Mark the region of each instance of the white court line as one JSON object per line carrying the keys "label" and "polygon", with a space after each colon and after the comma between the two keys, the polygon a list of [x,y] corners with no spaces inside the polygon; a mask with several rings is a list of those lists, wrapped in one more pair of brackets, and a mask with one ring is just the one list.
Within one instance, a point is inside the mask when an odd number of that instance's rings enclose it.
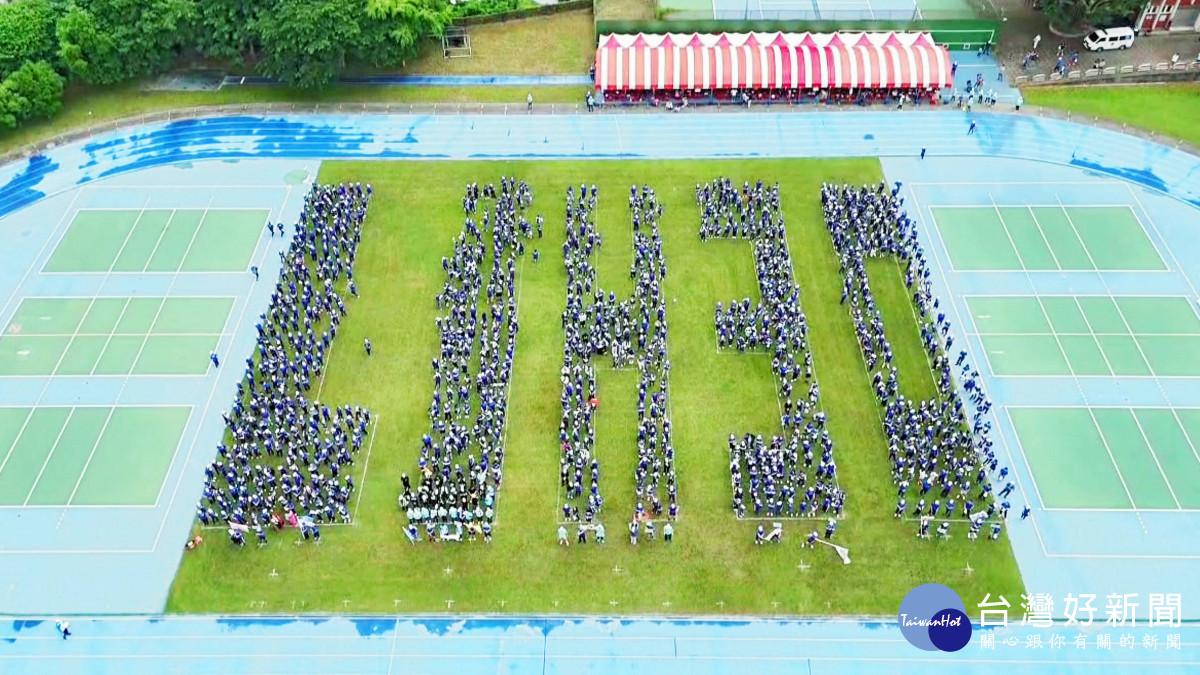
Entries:
{"label": "white court line", "polygon": [[[1136,509],[1110,508],[1068,507],[1046,507],[1042,510],[1050,511],[1073,512],[1090,513],[1088,512],[1107,513],[1133,513]],[[1142,513],[1156,513],[1177,514],[1200,513],[1200,509],[1186,508],[1139,508],[1135,511]]]}
{"label": "white court line", "polygon": [[96,451],[117,408],[115,404],[110,410],[91,450],[83,468],[67,501],[68,506],[73,499],[88,469]]}
{"label": "white court line", "polygon": [[[1075,297],[1074,302],[1089,331],[1092,335],[1093,342],[1098,350],[1101,354],[1108,369],[1112,375],[1116,375],[1115,370],[1112,366],[1107,356],[1099,342],[1098,337],[1090,323],[1082,306],[1079,301],[1079,297]],[[1145,364],[1149,367],[1149,363]],[[1070,369],[1073,371],[1073,367]]]}
{"label": "white court line", "polygon": [[57,435],[53,444],[42,465],[22,505],[27,505],[43,474],[45,469],[53,455],[61,438],[73,415],[75,408],[70,408],[68,415]]}
{"label": "white court line", "polygon": [[[1033,474],[1018,437],[1017,446],[1020,452],[1014,453],[1007,440],[1006,435],[997,423],[996,429],[1014,470],[1011,474],[1026,503],[1029,503],[1029,495],[1025,488],[1024,483],[1016,470],[1015,462],[1019,455],[1033,483],[1038,505],[1044,507],[1045,503],[1037,491],[1036,482],[1033,478]],[[938,246],[931,249],[930,257],[936,266],[944,284],[952,295],[953,289],[947,271],[943,268],[938,253]],[[950,271],[954,272],[949,251],[938,227],[931,207],[929,208],[930,220],[933,224],[932,231],[936,233],[942,250],[951,266]],[[1031,516],[1030,521],[1033,525],[1038,542],[1044,557],[1049,555],[1044,539],[1037,524],[1037,514]],[[957,302],[951,301],[950,306],[959,325],[965,326],[969,324],[964,321]],[[998,410],[991,414],[998,424],[1000,420],[999,410],[1005,410],[1005,415],[1009,420],[1009,428],[1016,432],[1006,408],[1002,405],[998,405]],[[921,207],[915,190],[910,189],[909,193],[913,199],[913,204],[919,218],[924,221],[921,211]],[[986,354],[986,348],[981,344],[981,348],[988,371],[994,373]],[[973,323],[973,318],[968,311],[967,315]],[[1006,520],[1005,527],[1009,526]]]}
{"label": "white court line", "polygon": [[93,298],[90,302],[84,313],[80,318],[77,324],[59,358],[56,362],[54,367],[48,375],[52,377],[59,369],[69,350],[78,336],[79,330],[95,305],[96,298]]}
{"label": "white court line", "polygon": [[1177,497],[1171,485],[1169,480],[1162,467],[1151,443],[1135,413],[1130,409],[1130,413],[1133,418],[1146,445],[1149,450],[1154,461],[1163,478],[1166,485],[1178,509],[1182,509],[1182,506]]}
{"label": "white court line", "polygon": [[[269,211],[272,209],[261,207],[256,208],[238,207],[225,207],[221,206],[211,207],[203,207],[199,206],[191,207],[167,206],[150,208],[148,205],[150,200],[148,198],[147,206],[140,209],[141,212],[148,211],[239,211],[246,212]],[[90,206],[79,209],[78,213],[96,211],[130,212],[139,210],[138,207],[92,207]]]}
{"label": "white court line", "polygon": [[[954,185],[977,186],[1037,185],[1041,186],[1050,185],[1085,185],[1099,187],[1111,185],[1128,185],[1126,181],[1112,180],[1093,180],[1089,181],[976,181],[954,182],[911,182],[906,184],[910,186],[936,186]],[[927,209],[942,208],[942,205],[934,206],[930,205]]]}
{"label": "white court line", "polygon": [[[993,202],[997,207],[1018,209],[1025,208],[1065,208],[1088,209],[1111,208],[1132,208],[1127,204],[1111,204],[1063,205],[1062,203],[1048,204],[1031,204],[1027,203],[1013,204],[1009,204],[996,202],[993,197]],[[940,205],[928,207],[931,209],[965,209],[988,210],[990,206],[979,204],[938,204]]]}
{"label": "white court line", "polygon": [[[96,369],[110,345],[115,333],[111,331],[105,342],[104,346],[97,357],[96,361],[93,366],[89,375],[94,377]],[[134,297],[129,297],[126,302],[113,327],[113,331],[118,327]],[[126,376],[126,374],[120,376]]]}
{"label": "white court line", "polygon": [[1104,332],[1091,333],[1071,332],[1058,332],[1053,330],[1041,333],[1033,332],[974,332],[965,334],[981,337],[1003,336],[1014,337],[1044,337],[1054,335],[1062,337],[1082,337],[1105,336],[1128,337],[1200,337],[1200,333],[1140,333],[1132,335],[1126,333]]}
{"label": "white court line", "polygon": [[[186,473],[187,464],[193,453],[200,436],[198,428],[196,433],[192,437],[192,441],[188,446],[188,450],[184,458],[183,468],[176,480],[175,487],[162,519],[152,547],[150,552],[154,552],[157,548],[180,488],[183,482],[183,478]],[[210,389],[210,393],[206,401],[205,406],[201,414],[201,423],[206,419],[217,389],[217,384],[220,380],[219,376],[214,378]],[[246,294],[240,315],[234,325],[244,325],[244,319],[246,312],[250,305],[253,294],[252,290]],[[169,471],[168,477],[164,479],[164,487],[169,478]],[[227,356],[228,350],[220,355]],[[270,250],[270,242],[266,250]],[[183,442],[183,438],[181,438],[180,446]],[[176,457],[179,452],[177,446]],[[286,246],[286,237],[283,242]],[[173,457],[172,466],[175,461]],[[162,488],[160,488],[160,499]],[[326,365],[328,368],[328,359]]]}
{"label": "white court line", "polygon": [[111,274],[116,263],[125,249],[128,243],[145,213],[146,209],[150,202],[150,198],[147,198],[146,202],[139,212],[132,226],[126,236],[121,246],[110,265],[106,273]]}
{"label": "white court line", "polygon": [[1049,242],[1039,221],[1033,211],[1033,207],[1028,205],[1026,207],[1030,214],[1048,250],[1051,254],[1057,269],[1062,270],[1062,266]]}
{"label": "white court line", "polygon": [[56,510],[73,509],[154,509],[154,505],[145,504],[137,505],[113,505],[99,504],[101,505],[87,504],[76,505],[68,504],[51,504],[47,505],[35,504],[30,504],[26,505],[0,505],[0,510],[11,509],[52,509]]}
{"label": "white court line", "polygon": [[[161,337],[222,337],[235,335],[235,333],[153,333],[154,336]],[[0,335],[0,337],[73,337],[79,334],[74,333],[26,333],[22,332],[17,334]],[[111,333],[84,333],[83,336],[88,337],[101,337],[107,335],[111,335]],[[1200,334],[1153,334],[1156,336],[1181,336],[1185,335],[1200,336]],[[118,334],[121,335],[137,337],[140,334]]]}
{"label": "white court line", "polygon": [[[24,274],[10,293],[4,304],[0,309],[0,315],[6,313],[13,300],[24,285],[36,266],[36,261],[41,258],[52,242],[56,243],[61,240],[62,235],[56,240],[54,235],[62,226],[68,214],[70,214],[75,203],[81,193],[77,190],[74,196],[63,213],[58,222],[49,234],[47,239],[32,262],[27,268]],[[41,266],[44,267],[45,263]]]}
{"label": "white court line", "polygon": [[[1200,296],[1188,275],[1184,271],[1173,251],[1157,227],[1149,212],[1144,206],[1139,199],[1129,183],[1122,181],[1119,183],[1126,187],[1132,197],[1145,216],[1147,221],[1157,237],[1162,240],[1167,251],[1175,267],[1181,274],[1191,290],[1191,298],[1196,298]],[[1168,193],[1163,193],[1169,196],[1172,196]],[[1139,223],[1142,221],[1139,217]]]}
{"label": "white court line", "polygon": [[[1171,408],[1176,422],[1188,443],[1189,446],[1192,450],[1193,454],[1196,458],[1198,463],[1200,463],[1200,452],[1198,452],[1196,447],[1189,435],[1176,409],[1173,407]],[[1187,408],[1180,407],[1180,409],[1185,409]]]}
{"label": "white court line", "polygon": [[[22,301],[35,300],[85,300],[98,299],[130,299],[134,298],[147,299],[161,298],[166,299],[231,299],[236,300],[240,296],[232,295],[134,295],[123,294],[117,295],[91,294],[89,295],[29,295],[23,296]],[[161,274],[174,274],[169,272]],[[201,275],[210,273],[197,273]],[[1148,296],[1152,298],[1161,296]]]}
{"label": "white court line", "polygon": [[278,184],[256,185],[251,184],[227,185],[191,184],[193,185],[87,185],[79,186],[77,190],[101,190],[106,192],[116,190],[136,190],[140,191],[161,190],[176,190],[180,189],[197,190],[214,190],[219,189],[228,190],[233,189],[242,190],[283,189],[291,186]]}
{"label": "white court line", "polygon": [[[173,221],[179,210],[174,210],[166,225],[160,233],[155,245],[143,265],[142,274],[150,273],[148,270],[148,266],[153,259]],[[169,272],[154,272],[154,274],[172,274]],[[203,215],[200,222],[203,223]],[[199,231],[199,223],[196,230]]]}

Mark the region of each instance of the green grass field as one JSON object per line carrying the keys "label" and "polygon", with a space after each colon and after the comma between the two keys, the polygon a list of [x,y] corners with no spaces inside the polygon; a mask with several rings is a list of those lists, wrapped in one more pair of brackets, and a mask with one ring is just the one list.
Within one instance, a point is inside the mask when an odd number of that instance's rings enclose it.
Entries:
{"label": "green grass field", "polygon": [[[325,182],[370,181],[375,188],[355,271],[362,298],[352,301],[335,346],[320,401],[367,405],[378,421],[355,525],[327,529],[321,545],[293,546],[294,533],[275,534],[267,549],[234,549],[215,531],[201,549],[186,554],[169,596],[169,612],[446,612],[740,614],[772,615],[893,614],[908,589],[933,580],[952,586],[970,604],[993,592],[1018,597],[1023,588],[1007,539],[970,543],[961,529],[950,541],[917,541],[914,524],[897,522],[883,431],[849,316],[839,302],[841,282],[832,245],[823,223],[818,193],[822,180],[857,184],[880,180],[876,159],[683,162],[326,162],[319,177]],[[653,184],[666,208],[661,227],[670,274],[665,283],[671,327],[672,391],[681,512],[674,543],[630,546],[623,527],[633,497],[635,373],[601,368],[597,455],[604,457],[609,544],[556,547],[559,383],[563,339],[559,319],[565,299],[561,212],[567,184],[599,184],[599,227],[606,242],[598,258],[599,283],[627,295],[631,238],[626,205],[629,184]],[[547,215],[540,264],[526,258],[518,275],[521,328],[512,381],[506,461],[494,542],[444,546],[406,543],[396,502],[402,471],[413,475],[433,384],[428,364],[436,350],[434,295],[441,283],[440,259],[461,227],[461,189],[467,181],[497,181],[502,174],[523,177],[534,187],[534,212]],[[845,567],[827,547],[801,553],[798,544],[809,523],[788,523],[782,546],[754,547],[754,523],[732,517],[726,439],[730,432],[778,430],[776,392],[768,361],[760,355],[717,354],[712,323],[713,303],[758,294],[748,242],[700,242],[692,187],[719,175],[780,182],[788,236],[839,468],[839,481],[850,497],[837,540],[850,548],[853,564]],[[892,261],[879,261],[870,272],[903,373],[928,372],[905,289]],[[905,389],[928,394],[933,383],[914,379]],[[376,347],[369,360],[358,347],[367,336]]]}
{"label": "green grass field", "polygon": [[1095,117],[1128,124],[1129,126],[1182,140],[1200,148],[1200,129],[1195,112],[1200,105],[1200,83],[1129,86],[1094,86],[1028,87],[1021,92],[1028,104],[1066,110],[1085,119]]}

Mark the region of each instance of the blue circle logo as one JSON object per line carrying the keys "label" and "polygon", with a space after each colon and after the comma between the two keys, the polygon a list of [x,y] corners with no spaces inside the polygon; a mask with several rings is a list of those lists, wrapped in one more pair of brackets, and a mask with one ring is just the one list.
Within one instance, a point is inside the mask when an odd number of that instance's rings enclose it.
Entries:
{"label": "blue circle logo", "polygon": [[905,596],[900,605],[898,619],[902,634],[909,643],[923,650],[952,652],[959,651],[970,642],[972,627],[963,602],[956,592],[944,585],[936,583],[928,583],[916,587]]}

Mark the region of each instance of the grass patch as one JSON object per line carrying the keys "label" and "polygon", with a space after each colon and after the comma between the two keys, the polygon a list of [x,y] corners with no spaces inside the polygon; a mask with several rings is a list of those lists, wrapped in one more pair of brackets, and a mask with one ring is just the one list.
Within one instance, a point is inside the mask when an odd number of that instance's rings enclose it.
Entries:
{"label": "grass patch", "polygon": [[594,5],[595,17],[596,21],[605,20],[656,20],[656,0],[595,0]]}
{"label": "grass patch", "polygon": [[894,364],[897,368],[901,393],[910,400],[923,401],[937,398],[937,391],[930,360],[924,347],[916,317],[912,296],[904,283],[902,262],[896,257],[881,258],[867,258],[866,267],[870,286],[883,317],[886,337],[894,353]]}
{"label": "grass patch", "polygon": [[1200,148],[1200,125],[1197,121],[1196,110],[1200,109],[1200,84],[1184,84],[1123,86],[1093,86],[1029,87],[1021,92],[1029,104],[1069,111],[1074,115],[1102,118],[1182,140]]}
{"label": "grass patch", "polygon": [[443,59],[440,40],[426,41],[420,57],[405,65],[404,72],[414,74],[439,74],[586,75],[594,59],[596,47],[592,15],[587,9],[516,20],[471,26],[467,28],[470,36],[473,54],[471,58]]}
{"label": "grass patch", "polygon": [[[917,541],[915,524],[892,519],[896,490],[891,483],[884,434],[848,313],[840,303],[841,278],[818,198],[822,182],[869,184],[882,176],[876,159],[684,162],[325,162],[321,181],[370,181],[376,189],[355,268],[362,298],[352,299],[333,351],[321,401],[367,405],[379,421],[355,526],[325,529],[322,546],[293,546],[294,533],[275,534],[265,550],[234,549],[216,532],[202,549],[186,554],[167,600],[171,612],[445,612],[450,598],[455,612],[826,614],[894,614],[904,593],[922,582],[937,581],[953,587],[970,604],[990,592],[1018,598],[1023,587],[1007,540],[968,542],[961,526],[950,541]],[[494,543],[452,546],[408,545],[396,501],[402,471],[413,475],[433,386],[428,365],[436,350],[434,295],[441,283],[440,259],[461,226],[461,187],[469,181],[498,181],[500,175],[521,176],[534,187],[534,212],[547,215],[546,238],[532,244],[544,253],[538,265],[526,257],[518,274],[521,327],[513,373],[505,470]],[[558,429],[565,273],[561,262],[563,197],[567,184],[600,186],[598,224],[605,242],[597,263],[600,284],[627,296],[631,236],[626,208],[630,184],[653,184],[666,210],[661,223],[669,274],[664,284],[671,327],[672,395],[681,512],[674,543],[629,546],[624,527],[633,503],[635,373],[599,368],[598,455],[605,459],[607,546],[555,546],[558,497]],[[798,542],[814,524],[788,523],[782,546],[754,547],[754,522],[732,517],[726,438],[730,432],[773,432],[779,424],[770,363],[760,355],[717,354],[712,319],[714,302],[758,295],[750,246],[746,241],[700,242],[693,185],[720,175],[780,182],[791,250],[838,462],[840,483],[850,497],[837,540],[850,548],[854,563],[845,567],[827,547],[799,553]],[[889,322],[912,321],[908,306],[884,309]],[[376,347],[370,360],[357,347],[368,336]],[[880,288],[880,302],[896,302]]]}

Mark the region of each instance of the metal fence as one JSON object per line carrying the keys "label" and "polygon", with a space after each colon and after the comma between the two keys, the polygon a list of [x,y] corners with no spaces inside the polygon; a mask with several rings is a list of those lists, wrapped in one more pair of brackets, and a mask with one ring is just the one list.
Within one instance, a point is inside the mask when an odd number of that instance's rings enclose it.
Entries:
{"label": "metal fence", "polygon": [[1147,80],[1164,79],[1193,79],[1200,78],[1200,60],[1175,62],[1147,63],[1136,65],[1112,66],[1069,71],[1065,74],[1055,72],[1050,74],[1022,75],[1017,76],[1014,81],[1017,86],[1034,85],[1063,84],[1082,81],[1099,82],[1108,80],[1143,79]]}

